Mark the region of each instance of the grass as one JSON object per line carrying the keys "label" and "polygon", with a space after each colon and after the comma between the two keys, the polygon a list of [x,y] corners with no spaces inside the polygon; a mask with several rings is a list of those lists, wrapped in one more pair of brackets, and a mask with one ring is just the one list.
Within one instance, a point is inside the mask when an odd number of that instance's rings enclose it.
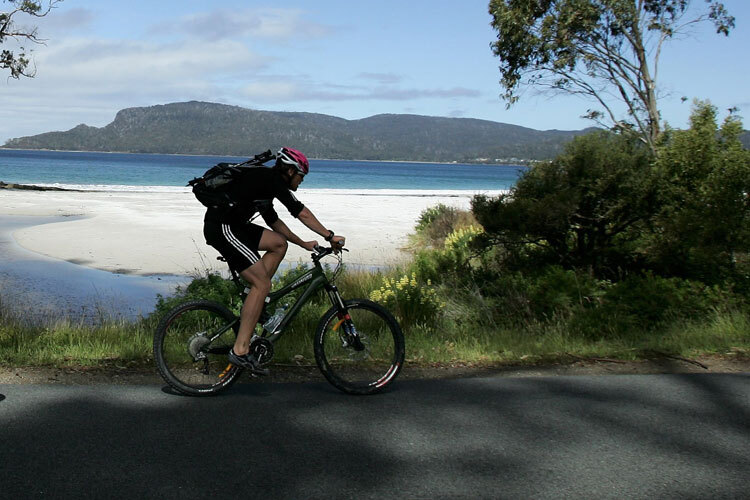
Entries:
{"label": "grass", "polygon": [[[455,293],[441,289],[442,296],[448,295],[448,302],[439,318],[427,323],[408,324],[404,329],[407,346],[407,362],[420,365],[462,363],[469,364],[524,364],[569,361],[571,357],[610,358],[628,360],[652,357],[654,352],[690,357],[709,354],[743,356],[750,356],[750,317],[741,311],[715,311],[702,319],[667,322],[658,328],[647,331],[632,330],[622,334],[593,339],[589,335],[576,334],[565,320],[525,323],[515,327],[497,325],[474,304],[468,305],[455,299]],[[45,323],[30,323],[4,309],[0,302],[0,364],[7,366],[134,366],[151,364],[153,335],[158,318],[146,318],[133,322],[105,318],[93,323],[78,322],[63,318]],[[314,364],[312,340],[319,319],[330,305],[322,294],[320,299],[307,305],[295,320],[291,328],[276,345],[275,361],[281,363],[300,362]],[[383,275],[355,272],[343,274],[338,283],[344,297],[366,296],[382,282]]]}
{"label": "grass", "polygon": [[141,363],[149,361],[153,335],[152,322],[142,321],[133,323],[110,321],[95,325],[88,325],[65,320],[59,320],[47,325],[27,325],[6,318],[0,328],[0,364],[16,366],[25,365],[39,365],[62,366],[71,365],[92,366],[105,363],[119,362],[126,363]]}

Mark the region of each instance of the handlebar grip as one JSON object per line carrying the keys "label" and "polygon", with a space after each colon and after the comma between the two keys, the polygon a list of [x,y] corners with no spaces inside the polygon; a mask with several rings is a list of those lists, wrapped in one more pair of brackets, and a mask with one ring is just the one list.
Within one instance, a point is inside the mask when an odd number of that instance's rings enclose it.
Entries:
{"label": "handlebar grip", "polygon": [[[312,249],[317,253],[317,257],[322,257],[331,253],[335,251],[333,247],[325,247],[318,245],[317,245]],[[339,245],[338,250],[343,251],[349,251],[348,249],[343,247],[344,246],[340,246]]]}

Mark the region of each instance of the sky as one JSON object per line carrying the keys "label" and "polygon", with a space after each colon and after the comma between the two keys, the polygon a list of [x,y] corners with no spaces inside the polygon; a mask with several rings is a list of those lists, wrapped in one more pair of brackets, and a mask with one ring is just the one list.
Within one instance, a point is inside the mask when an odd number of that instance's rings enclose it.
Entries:
{"label": "sky", "polygon": [[[324,113],[352,120],[383,113],[399,113],[483,119],[545,130],[553,129],[574,130],[594,125],[581,117],[594,104],[578,97],[543,94],[529,89],[510,110],[500,98],[499,63],[489,48],[496,35],[491,27],[486,0],[386,0],[363,2],[349,0],[289,1],[221,0],[159,0],[63,0],[45,19],[17,18],[17,24],[37,26],[45,45],[34,45],[33,60],[37,75],[32,79],[0,78],[0,144],[11,138],[73,128],[80,123],[100,127],[110,123],[119,109],[193,100],[208,101],[262,110]],[[744,117],[750,116],[750,66],[747,55],[750,44],[750,0],[723,0],[736,19],[736,29],[727,37],[716,35],[709,25],[695,27],[689,36],[673,41],[662,53],[659,77],[662,115],[673,127],[686,127],[693,98],[710,100],[721,112],[736,106]],[[703,7],[702,0],[694,0],[695,7]],[[7,3],[1,2],[0,11],[7,10]],[[13,48],[7,40],[1,48]]]}

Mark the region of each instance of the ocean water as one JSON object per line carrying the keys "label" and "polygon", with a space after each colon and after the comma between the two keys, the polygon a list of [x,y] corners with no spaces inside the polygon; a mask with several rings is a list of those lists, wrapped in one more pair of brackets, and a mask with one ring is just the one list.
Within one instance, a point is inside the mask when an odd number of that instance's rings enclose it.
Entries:
{"label": "ocean water", "polygon": [[[234,157],[113,153],[11,150],[0,149],[0,182],[103,190],[171,190],[184,188],[188,180],[198,176],[218,162],[238,162],[247,159]],[[404,189],[434,191],[447,190],[489,191],[506,190],[512,187],[525,167],[501,165],[449,164],[332,160],[311,160],[311,173],[301,186],[306,189],[377,189],[400,190]]]}
{"label": "ocean water", "polygon": [[117,319],[134,320],[153,311],[157,300],[157,294],[170,295],[176,286],[189,283],[189,278],[184,276],[141,276],[112,273],[86,267],[40,255],[20,247],[11,235],[15,230],[36,225],[59,222],[59,217],[17,216],[1,216],[0,221],[0,301],[3,311],[31,323],[51,321],[61,317],[93,322],[103,319]]}

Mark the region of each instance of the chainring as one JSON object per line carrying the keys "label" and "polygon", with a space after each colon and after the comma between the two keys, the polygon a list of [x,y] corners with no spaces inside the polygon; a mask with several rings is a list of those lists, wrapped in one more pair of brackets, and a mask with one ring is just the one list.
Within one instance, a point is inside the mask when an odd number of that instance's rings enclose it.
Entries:
{"label": "chainring", "polygon": [[251,352],[260,365],[264,365],[269,364],[274,354],[274,347],[272,342],[265,338],[259,337],[251,341],[250,350]]}

